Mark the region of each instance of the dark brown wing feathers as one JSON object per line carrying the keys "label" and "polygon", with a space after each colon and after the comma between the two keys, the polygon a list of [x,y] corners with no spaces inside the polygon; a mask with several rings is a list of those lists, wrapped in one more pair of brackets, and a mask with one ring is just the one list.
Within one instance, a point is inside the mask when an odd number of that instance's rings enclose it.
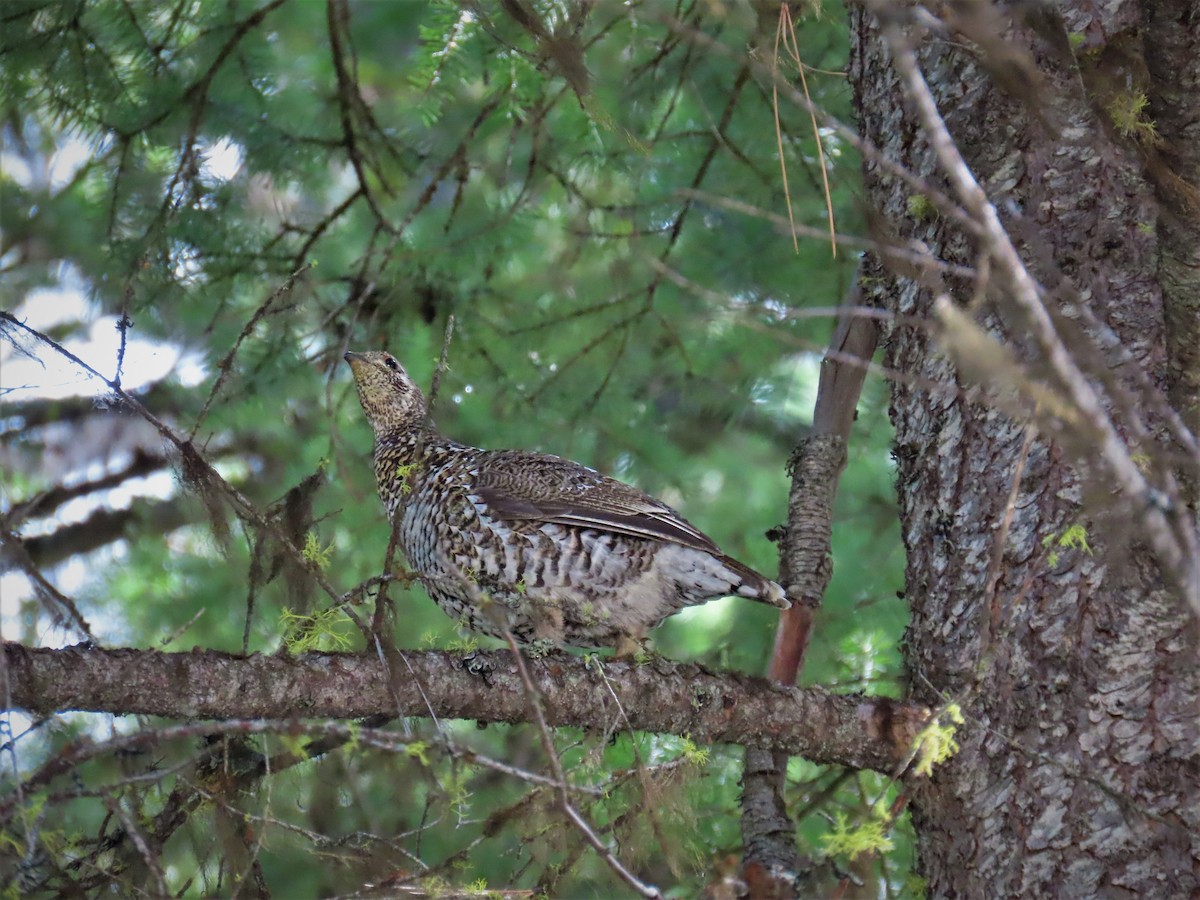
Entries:
{"label": "dark brown wing feathers", "polygon": [[472,491],[496,518],[535,520],[596,529],[632,536],[663,540],[722,555],[714,542],[671,508],[638,490],[578,464],[556,457],[521,451],[496,451],[483,454]]}

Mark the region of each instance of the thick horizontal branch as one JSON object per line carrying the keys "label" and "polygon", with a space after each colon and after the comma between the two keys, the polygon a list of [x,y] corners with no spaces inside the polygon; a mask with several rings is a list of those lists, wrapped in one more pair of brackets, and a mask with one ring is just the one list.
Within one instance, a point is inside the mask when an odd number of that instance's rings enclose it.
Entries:
{"label": "thick horizontal branch", "polygon": [[[390,689],[385,666],[374,657],[345,654],[242,657],[218,652],[164,653],[147,650],[103,650],[82,646],[47,650],[6,642],[0,676],[0,701],[40,714],[80,711],[217,719],[337,717],[356,718],[377,715],[428,716],[514,723],[527,721],[531,710],[513,659],[507,651],[481,652],[463,656],[442,651],[402,652]],[[594,730],[626,728],[687,736],[698,743],[737,743],[782,751],[818,762],[891,773],[903,766],[928,714],[924,709],[884,698],[831,694],[823,690],[778,687],[764,680],[660,659],[643,664],[605,660],[602,673],[581,658],[555,654],[528,664],[549,724]]]}
{"label": "thick horizontal branch", "polygon": [[[147,530],[160,534],[168,532],[189,523],[188,509],[179,497],[169,500],[139,502],[127,509],[104,509],[96,511],[83,521],[64,526],[49,534],[30,537],[23,542],[33,564],[42,569],[53,567],[74,555],[91,552],[125,537],[130,526],[137,522],[143,523]],[[0,554],[0,572],[12,566],[12,560]]]}

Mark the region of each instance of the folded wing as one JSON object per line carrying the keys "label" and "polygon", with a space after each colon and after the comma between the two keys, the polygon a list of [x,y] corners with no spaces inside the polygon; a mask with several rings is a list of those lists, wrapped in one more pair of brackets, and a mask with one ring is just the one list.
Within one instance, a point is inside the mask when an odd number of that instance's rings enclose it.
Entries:
{"label": "folded wing", "polygon": [[494,518],[514,520],[535,520],[612,532],[637,537],[667,541],[718,555],[722,553],[711,539],[667,505],[632,487],[579,464],[557,457],[521,451],[493,451],[482,455],[472,492]]}

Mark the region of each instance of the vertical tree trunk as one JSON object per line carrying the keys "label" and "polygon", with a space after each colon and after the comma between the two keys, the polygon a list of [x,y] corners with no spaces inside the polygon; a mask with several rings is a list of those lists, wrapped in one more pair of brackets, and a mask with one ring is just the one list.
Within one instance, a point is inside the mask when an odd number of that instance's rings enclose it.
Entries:
{"label": "vertical tree trunk", "polygon": [[[912,621],[906,646],[913,696],[927,703],[960,698],[967,718],[958,754],[912,791],[921,867],[931,897],[1102,896],[1187,897],[1200,886],[1200,709],[1195,636],[1184,608],[1166,587],[1154,560],[1127,525],[1132,519],[1065,447],[1004,416],[965,385],[927,327],[898,323],[884,336],[887,366],[897,371],[891,409]],[[1159,208],[1147,161],[1154,151],[1110,112],[1137,96],[1147,77],[1137,3],[1086,4],[1058,4],[1063,18],[1001,24],[998,6],[961,4],[945,32],[911,38],[949,130],[1036,274],[1055,295],[1066,324],[1084,327],[1109,354],[1121,344],[1167,396],[1168,354],[1155,227]],[[893,71],[878,19],[865,7],[852,9],[852,79],[863,137],[938,187],[946,184]],[[912,202],[910,189],[872,163],[865,164],[871,202],[898,237],[923,241],[940,259],[975,266],[978,250],[956,224]],[[931,321],[932,293],[909,280],[878,272],[864,283],[874,302],[904,316]],[[995,303],[984,323],[994,335],[1030,358],[1021,324],[1002,315]],[[1068,529],[1084,528],[1091,549],[1056,546]],[[949,283],[954,299],[969,303],[973,284]],[[1085,307],[1109,333],[1085,326],[1075,302]],[[998,25],[1013,52],[1002,58]]]}

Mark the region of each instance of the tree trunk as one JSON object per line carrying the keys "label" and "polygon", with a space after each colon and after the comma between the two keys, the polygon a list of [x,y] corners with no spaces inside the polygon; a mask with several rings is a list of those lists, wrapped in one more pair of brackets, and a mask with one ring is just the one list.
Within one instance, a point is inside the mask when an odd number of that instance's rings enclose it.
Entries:
{"label": "tree trunk", "polygon": [[[912,622],[905,644],[913,698],[930,704],[959,699],[967,718],[957,755],[911,789],[921,871],[931,897],[1094,896],[1187,897],[1200,886],[1200,690],[1191,617],[1165,584],[1159,567],[1095,470],[1079,462],[1079,451],[999,412],[966,382],[920,319],[932,322],[933,292],[911,280],[865,269],[864,289],[873,302],[907,318],[885,333],[886,365],[895,372],[891,410]],[[1156,140],[1169,146],[1179,135],[1143,133],[1150,113],[1121,121],[1120,110],[1151,89],[1137,3],[1094,5],[1079,0],[1018,24],[999,21],[999,7],[965,4],[950,8],[958,17],[943,34],[908,34],[951,135],[1056,308],[1061,328],[1075,327],[1079,353],[1085,333],[1112,359],[1123,346],[1165,398],[1177,360],[1165,327],[1155,178]],[[937,188],[946,184],[894,70],[880,21],[865,7],[852,9],[852,75],[862,136]],[[935,258],[975,266],[979,249],[949,217],[926,213],[911,189],[870,161],[865,165],[869,195],[892,237],[925,242]],[[1021,323],[993,295],[979,320],[1038,374],[1037,360]],[[976,285],[959,282],[946,286],[954,301],[969,303]],[[1086,535],[1088,546],[1059,546],[1069,528]],[[1163,419],[1143,410],[1153,431]],[[1190,109],[1200,108],[1194,79]]]}

